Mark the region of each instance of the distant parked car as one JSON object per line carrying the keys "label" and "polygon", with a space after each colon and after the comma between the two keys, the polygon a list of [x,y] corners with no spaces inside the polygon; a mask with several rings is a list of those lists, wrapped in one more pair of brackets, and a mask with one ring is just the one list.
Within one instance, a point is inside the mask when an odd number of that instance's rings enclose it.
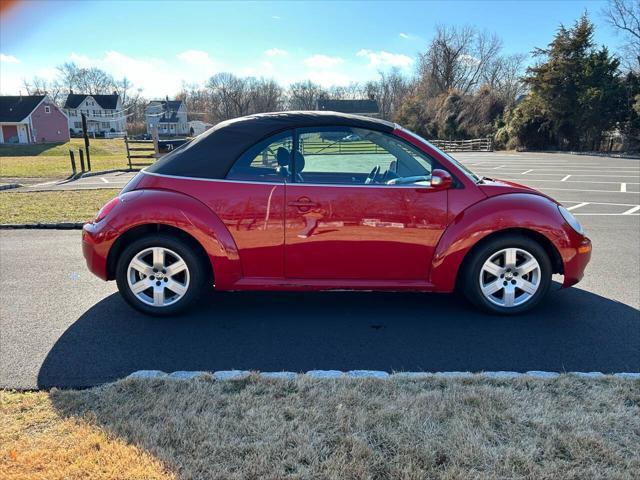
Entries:
{"label": "distant parked car", "polygon": [[[549,290],[552,273],[564,274],[564,288],[579,282],[591,255],[591,244],[577,220],[559,203],[532,188],[501,180],[480,177],[420,137],[390,122],[331,112],[283,112],[249,116],[222,123],[170,153],[140,173],[83,228],[83,250],[89,269],[104,280],[116,280],[121,294],[133,307],[152,315],[174,314],[192,304],[202,291],[214,285],[216,290],[325,290],[329,289],[404,290],[431,292],[461,291],[477,306],[492,313],[507,314],[521,313],[537,305]],[[344,148],[329,142],[318,148],[319,138],[352,143]]]}

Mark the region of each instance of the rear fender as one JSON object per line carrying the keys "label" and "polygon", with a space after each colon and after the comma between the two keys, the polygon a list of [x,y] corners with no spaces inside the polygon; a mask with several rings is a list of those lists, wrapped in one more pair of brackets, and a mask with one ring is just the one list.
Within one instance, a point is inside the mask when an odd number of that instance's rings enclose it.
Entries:
{"label": "rear fender", "polygon": [[222,289],[228,288],[242,277],[242,272],[238,249],[229,231],[217,215],[201,202],[185,194],[170,191],[149,189],[132,191],[121,195],[121,201],[118,207],[109,213],[108,224],[122,235],[129,230],[143,225],[156,224],[172,226],[185,232],[195,239],[203,248],[209,258],[214,273],[216,286]]}
{"label": "rear fender", "polygon": [[443,234],[436,248],[431,266],[430,281],[439,292],[450,292],[454,290],[459,270],[466,256],[473,246],[488,235],[511,229],[522,229],[536,232],[547,238],[565,262],[565,255],[572,255],[573,249],[570,248],[571,234],[555,203],[547,198],[536,194],[516,193],[490,197],[471,206],[456,216]]}

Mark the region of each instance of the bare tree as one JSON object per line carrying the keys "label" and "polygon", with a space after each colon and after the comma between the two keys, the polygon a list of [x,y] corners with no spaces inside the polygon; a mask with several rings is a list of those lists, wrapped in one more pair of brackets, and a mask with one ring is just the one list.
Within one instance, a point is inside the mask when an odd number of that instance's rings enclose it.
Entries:
{"label": "bare tree", "polygon": [[369,98],[377,100],[381,118],[392,120],[404,100],[410,92],[412,88],[412,82],[407,79],[401,74],[399,69],[395,68],[388,72],[380,71],[378,80],[369,82],[365,85],[365,95]]}
{"label": "bare tree", "polygon": [[49,81],[41,77],[34,76],[31,81],[24,79],[23,84],[28,95],[48,95],[54,103],[59,103],[63,98],[62,89],[63,91],[62,85],[56,80]]}
{"label": "bare tree", "polygon": [[59,81],[62,86],[69,91],[74,90],[78,92],[92,95],[113,93],[116,88],[116,83],[112,76],[106,72],[96,67],[84,68],[78,67],[74,62],[69,62],[57,67],[59,74]]}
{"label": "bare tree", "polygon": [[629,69],[640,70],[640,0],[609,0],[608,6],[603,10],[603,14],[608,23],[624,37],[623,54]]}
{"label": "bare tree", "polygon": [[292,83],[288,90],[288,107],[293,110],[315,110],[319,99],[327,95],[327,93],[321,86],[309,81]]}
{"label": "bare tree", "polygon": [[525,87],[521,78],[524,72],[524,63],[526,59],[526,54],[515,54],[506,56],[498,56],[488,63],[482,74],[482,84],[487,86],[504,100],[505,104],[510,105],[514,103],[520,95],[524,93]]}
{"label": "bare tree", "polygon": [[281,110],[284,102],[283,95],[283,89],[275,80],[262,78],[258,79],[252,78],[247,79],[249,90],[250,100],[250,113],[254,113],[269,112]]}
{"label": "bare tree", "polygon": [[435,96],[453,89],[458,90],[464,94],[472,93],[480,86],[483,75],[488,66],[499,54],[503,43],[496,35],[485,32],[478,32],[475,28],[468,26],[460,28],[456,27],[438,26],[434,37],[426,53],[421,55],[419,63],[419,73],[429,96]]}

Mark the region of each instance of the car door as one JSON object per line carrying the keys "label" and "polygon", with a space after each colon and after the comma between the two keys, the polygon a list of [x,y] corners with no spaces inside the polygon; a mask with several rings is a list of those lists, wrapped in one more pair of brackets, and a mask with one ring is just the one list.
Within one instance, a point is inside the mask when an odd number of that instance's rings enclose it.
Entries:
{"label": "car door", "polygon": [[[294,143],[293,180],[285,186],[285,276],[291,279],[336,279],[370,281],[413,280],[426,280],[435,247],[445,227],[447,215],[447,191],[430,188],[430,173],[434,166],[433,160],[398,137],[371,130],[340,127],[297,129]],[[406,180],[412,183],[401,184]]]}
{"label": "car door", "polygon": [[228,173],[224,182],[220,182],[205,195],[206,201],[214,211],[218,212],[237,245],[244,278],[284,278],[284,214],[285,184],[289,176],[288,166],[291,156],[293,137],[291,131],[286,131],[268,138],[256,144],[239,157]]}

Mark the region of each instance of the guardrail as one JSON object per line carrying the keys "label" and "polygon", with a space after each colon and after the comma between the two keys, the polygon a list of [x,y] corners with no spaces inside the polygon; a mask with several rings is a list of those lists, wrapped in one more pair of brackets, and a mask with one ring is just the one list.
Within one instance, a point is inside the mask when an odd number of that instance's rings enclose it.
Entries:
{"label": "guardrail", "polygon": [[493,151],[493,140],[490,136],[485,138],[463,140],[429,140],[430,143],[444,151],[458,152],[475,151],[480,151],[489,152]]}

